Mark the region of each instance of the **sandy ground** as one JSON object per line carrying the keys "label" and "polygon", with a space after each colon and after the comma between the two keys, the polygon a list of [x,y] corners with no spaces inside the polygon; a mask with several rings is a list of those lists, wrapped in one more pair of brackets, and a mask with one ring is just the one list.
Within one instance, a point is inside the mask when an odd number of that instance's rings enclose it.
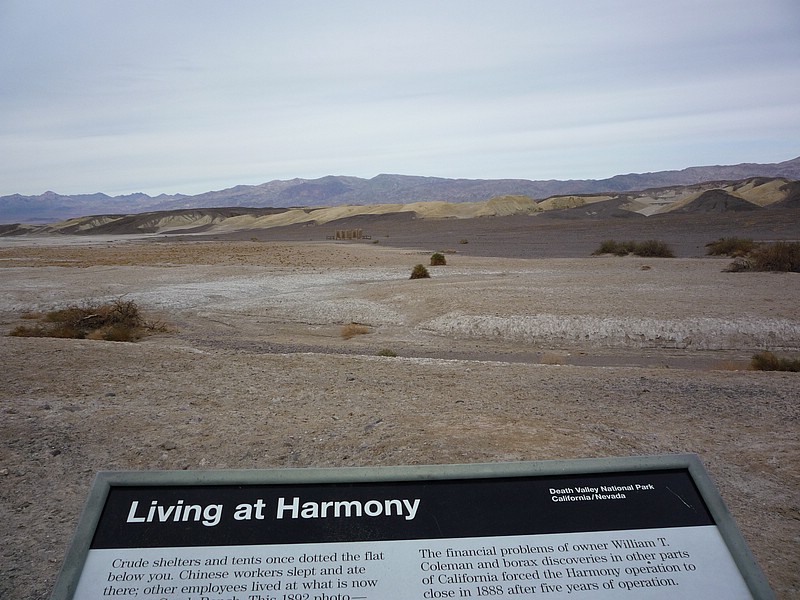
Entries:
{"label": "sandy ground", "polygon": [[[650,259],[601,257],[529,259],[447,254],[448,266],[431,268],[431,280],[408,280],[412,265],[429,262],[430,248],[392,248],[372,243],[184,241],[42,238],[0,242],[0,329],[8,333],[27,312],[120,297],[135,300],[149,318],[169,324],[173,330],[133,343],[0,337],[0,411],[0,508],[2,548],[0,598],[47,598],[95,472],[113,469],[204,469],[464,463],[696,452],[704,462],[779,598],[800,595],[800,454],[798,443],[798,374],[744,371],[750,355],[765,348],[792,354],[800,350],[800,277],[796,274],[727,274],[723,258]],[[370,331],[345,340],[341,328],[354,321]]]}

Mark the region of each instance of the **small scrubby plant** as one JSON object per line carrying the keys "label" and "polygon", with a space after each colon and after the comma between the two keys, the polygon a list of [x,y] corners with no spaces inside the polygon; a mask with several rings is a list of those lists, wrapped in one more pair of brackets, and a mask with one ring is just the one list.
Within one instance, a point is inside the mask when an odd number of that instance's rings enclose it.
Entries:
{"label": "small scrubby plant", "polygon": [[725,271],[730,272],[762,271],[767,272],[800,272],[800,242],[774,242],[776,243],[758,245],[746,256],[737,257]]}
{"label": "small scrubby plant", "polygon": [[794,272],[800,272],[800,242],[774,242],[776,243],[762,245],[755,249],[751,254],[754,270],[761,271]]}
{"label": "small scrubby plant", "polygon": [[593,253],[593,255],[613,254],[616,255],[626,255],[628,250],[624,250],[621,244],[614,240],[610,239],[602,241],[599,247]]}
{"label": "small scrubby plant", "polygon": [[800,359],[791,359],[778,357],[773,352],[764,351],[753,356],[750,363],[753,370],[768,371],[779,371],[800,372]]}
{"label": "small scrubby plant", "polygon": [[732,262],[728,266],[724,271],[725,272],[733,273],[742,272],[753,271],[752,261],[746,256],[744,257],[738,257]]}
{"label": "small scrubby plant", "polygon": [[652,257],[673,258],[674,254],[671,248],[666,243],[656,240],[649,240],[642,242],[627,241],[623,242],[619,242],[610,239],[602,242],[597,250],[591,254],[595,255],[612,254],[618,256],[626,256],[630,253],[640,257]]}
{"label": "small scrubby plant", "polygon": [[[38,317],[38,322],[31,326],[18,326],[9,335],[20,337],[46,337],[116,341],[135,341],[149,333],[166,330],[165,326],[146,322],[141,314],[139,307],[134,301],[119,299],[110,303],[90,303],[82,306],[74,305],[45,313]],[[28,314],[25,318],[31,318]]]}
{"label": "small scrubby plant", "polygon": [[444,266],[447,264],[446,259],[444,254],[440,252],[436,252],[431,255],[430,262],[430,266]]}
{"label": "small scrubby plant", "polygon": [[418,264],[413,267],[411,274],[410,279],[417,279],[430,278],[430,274],[427,268],[422,264]]}
{"label": "small scrubby plant", "polygon": [[348,340],[355,336],[360,335],[364,335],[370,333],[371,329],[367,326],[359,323],[352,322],[348,324],[343,326],[340,333],[342,338]]}
{"label": "small scrubby plant", "polygon": [[706,244],[707,251],[707,255],[714,256],[727,256],[735,258],[745,256],[756,248],[757,244],[751,239],[732,237],[723,237],[713,242]]}
{"label": "small scrubby plant", "polygon": [[377,354],[377,356],[386,357],[397,357],[397,353],[390,349],[381,349]]}
{"label": "small scrubby plant", "polygon": [[632,253],[640,257],[651,257],[674,258],[674,254],[669,245],[664,242],[657,240],[646,240],[646,241],[634,244],[634,247]]}

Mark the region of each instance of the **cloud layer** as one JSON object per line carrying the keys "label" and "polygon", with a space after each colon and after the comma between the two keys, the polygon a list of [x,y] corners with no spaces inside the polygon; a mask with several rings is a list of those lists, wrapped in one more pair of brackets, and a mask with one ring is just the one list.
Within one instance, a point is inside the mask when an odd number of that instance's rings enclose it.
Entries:
{"label": "cloud layer", "polygon": [[693,165],[785,160],[800,155],[800,6],[793,0],[718,0],[659,3],[630,0],[531,2],[526,0],[410,2],[401,3],[177,0],[173,1],[8,0],[0,5],[0,194],[35,194],[51,188],[61,193],[197,192],[276,179],[342,174],[370,177],[382,172],[474,178],[599,178],[626,172],[681,168]]}

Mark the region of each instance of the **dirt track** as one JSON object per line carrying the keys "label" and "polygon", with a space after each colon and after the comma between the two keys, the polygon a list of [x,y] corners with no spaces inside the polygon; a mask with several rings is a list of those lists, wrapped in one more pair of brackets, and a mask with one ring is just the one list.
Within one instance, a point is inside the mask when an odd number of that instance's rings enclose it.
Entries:
{"label": "dirt track", "polygon": [[[2,598],[47,598],[95,471],[113,469],[207,469],[484,462],[693,452],[700,455],[780,598],[800,595],[800,449],[798,445],[798,375],[737,370],[760,347],[800,349],[800,278],[795,274],[725,274],[725,260],[701,258],[657,259],[612,258],[516,259],[448,254],[448,266],[433,268],[431,280],[409,281],[410,266],[427,260],[431,250],[395,249],[373,244],[219,242],[109,243],[65,247],[12,241],[0,250],[0,324],[8,332],[24,312],[122,296],[136,300],[148,315],[178,329],[135,344],[3,337],[0,347],[3,368],[0,461],[0,516],[3,520]],[[340,328],[351,321],[367,325],[371,333],[344,340]],[[389,349],[398,357],[376,356]]]}

